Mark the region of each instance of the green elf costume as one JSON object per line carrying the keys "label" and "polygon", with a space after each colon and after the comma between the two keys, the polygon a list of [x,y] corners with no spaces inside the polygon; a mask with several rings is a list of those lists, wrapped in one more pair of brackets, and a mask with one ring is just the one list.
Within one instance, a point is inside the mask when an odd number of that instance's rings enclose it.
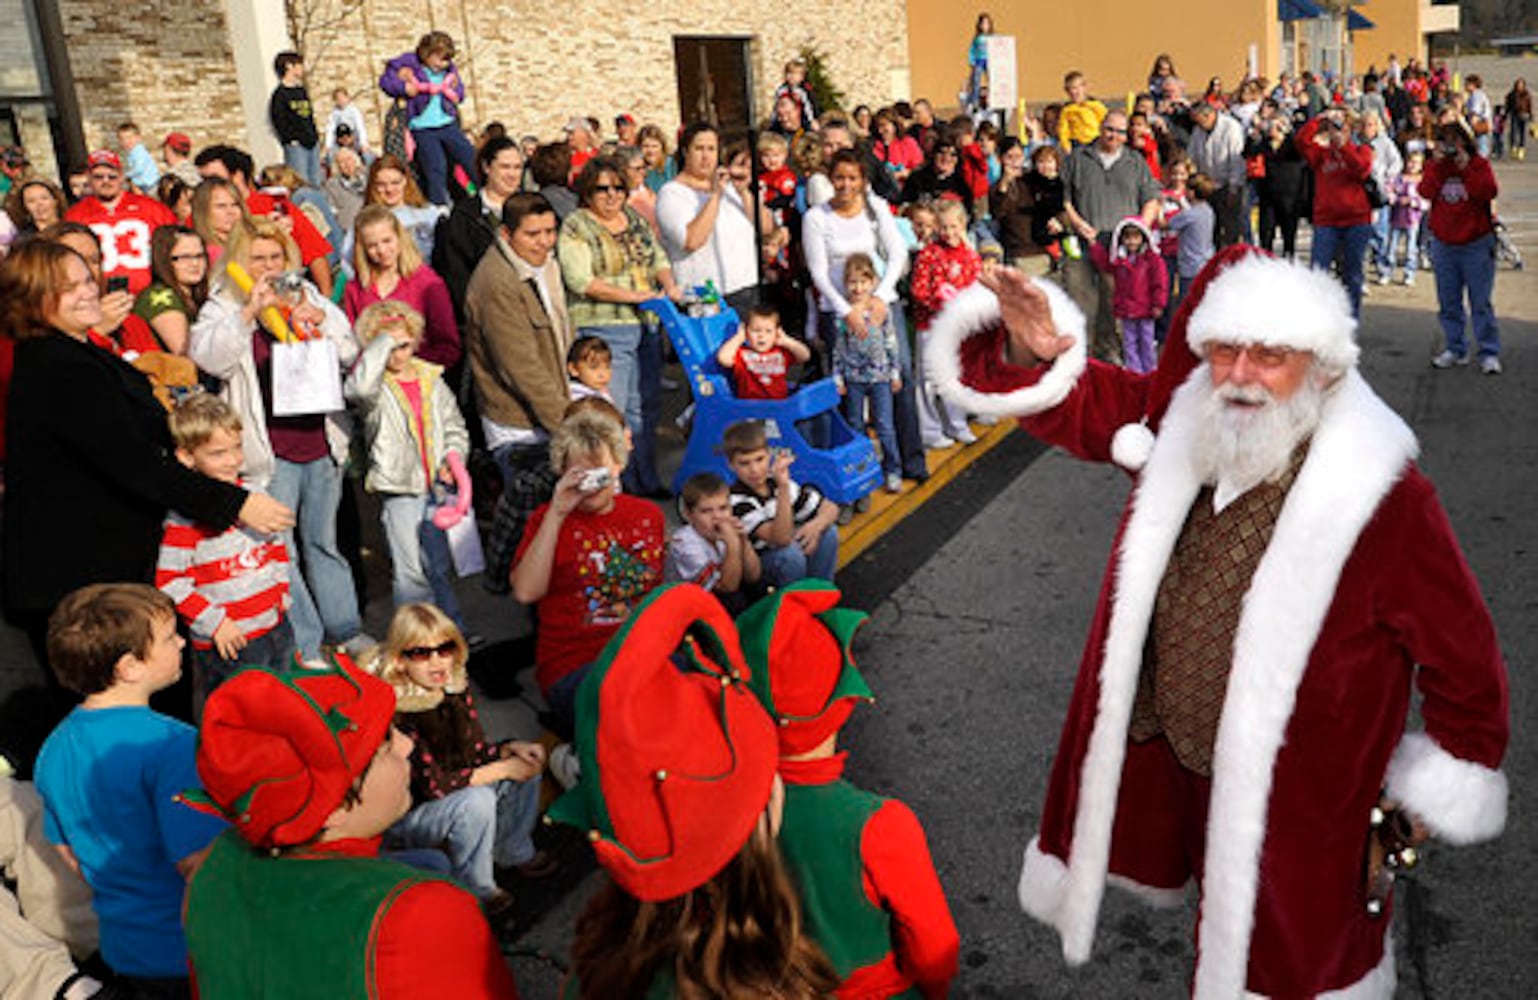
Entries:
{"label": "green elf costume", "polygon": [[737,622],[754,692],[778,724],[779,772],[786,787],[780,849],[797,883],[810,935],[824,948],[842,978],[839,998],[945,997],[958,968],[959,937],[918,819],[904,803],[861,790],[842,778],[847,754],[836,750],[837,735],[857,703],[875,700],[852,659],[852,636],[868,615],[838,606],[840,591],[825,581],[807,578],[766,597],[744,612]]}
{"label": "green elf costume", "polygon": [[[513,978],[474,896],[451,882],[378,857],[380,835],[409,805],[409,740],[391,730],[396,698],[391,687],[339,656],[327,669],[279,673],[261,668],[247,668],[220,687],[206,703],[196,759],[204,789],[182,796],[189,805],[224,816],[231,822],[189,884],[185,920],[192,974],[201,1000],[239,1000],[280,997],[290,1000],[379,1000],[518,997]],[[377,818],[377,834],[342,838],[327,831],[336,812],[355,810],[357,816]]]}

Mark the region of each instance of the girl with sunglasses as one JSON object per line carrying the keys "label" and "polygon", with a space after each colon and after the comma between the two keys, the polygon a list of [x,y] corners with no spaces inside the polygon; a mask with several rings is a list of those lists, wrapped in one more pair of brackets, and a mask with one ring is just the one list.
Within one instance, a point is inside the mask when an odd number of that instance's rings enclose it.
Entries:
{"label": "girl with sunglasses", "polygon": [[452,875],[478,897],[490,917],[505,911],[512,905],[513,895],[496,883],[497,870],[509,870],[525,878],[539,878],[554,872],[555,860],[535,848],[530,835],[539,816],[541,776],[545,766],[545,750],[540,744],[513,740],[497,742],[487,739],[468,687],[466,639],[451,619],[432,604],[414,603],[397,608],[374,665],[375,672],[396,690],[396,727],[415,743],[410,756],[412,809],[388,830],[385,844],[393,850],[441,846],[449,858]]}

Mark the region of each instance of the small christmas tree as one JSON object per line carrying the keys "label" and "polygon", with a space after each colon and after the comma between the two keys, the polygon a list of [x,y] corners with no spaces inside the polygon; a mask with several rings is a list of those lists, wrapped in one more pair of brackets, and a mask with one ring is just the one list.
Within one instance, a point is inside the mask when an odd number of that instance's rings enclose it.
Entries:
{"label": "small christmas tree", "polygon": [[826,56],[816,45],[809,43],[802,46],[799,51],[799,56],[805,63],[807,68],[805,85],[810,92],[817,108],[822,113],[835,109],[842,109],[845,95],[836,85],[829,70]]}

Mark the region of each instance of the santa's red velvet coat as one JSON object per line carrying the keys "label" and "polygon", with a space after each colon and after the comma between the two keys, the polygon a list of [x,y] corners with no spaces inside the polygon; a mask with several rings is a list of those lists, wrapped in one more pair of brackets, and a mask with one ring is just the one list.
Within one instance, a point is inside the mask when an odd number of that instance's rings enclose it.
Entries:
{"label": "santa's red velvet coat", "polygon": [[[1155,903],[1177,903],[1189,877],[1203,888],[1194,996],[1392,997],[1392,949],[1384,950],[1387,922],[1365,916],[1362,866],[1369,812],[1384,787],[1444,841],[1463,845],[1498,835],[1505,823],[1507,787],[1500,765],[1509,733],[1506,679],[1490,617],[1432,488],[1413,463],[1417,445],[1410,430],[1352,369],[1329,394],[1318,429],[1245,599],[1216,745],[1210,799],[1185,811],[1206,814],[1205,856],[1192,863],[1179,835],[1180,810],[1166,781],[1173,774],[1158,741],[1134,747],[1126,736],[1156,593],[1171,552],[1202,483],[1191,461],[1206,379],[1204,368],[1174,395],[1121,521],[1050,780],[1041,831],[1028,847],[1018,891],[1024,909],[1059,930],[1070,963],[1089,959],[1103,888],[1109,879]],[[1083,359],[1083,318],[1054,287],[1046,287],[1058,328],[1078,338],[1072,350],[1049,366],[1027,370],[1005,364],[997,301],[983,288],[959,296],[932,327],[929,360],[943,392],[972,412],[1019,416],[1029,432],[1091,460],[1109,460],[1114,431],[1143,417],[1152,379]],[[1423,697],[1424,733],[1404,733],[1412,683]]]}

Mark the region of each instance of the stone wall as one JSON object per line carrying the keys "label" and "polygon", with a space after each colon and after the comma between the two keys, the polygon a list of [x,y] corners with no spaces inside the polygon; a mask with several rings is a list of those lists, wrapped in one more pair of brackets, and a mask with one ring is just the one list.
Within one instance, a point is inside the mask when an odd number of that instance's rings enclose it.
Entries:
{"label": "stone wall", "polygon": [[206,0],[153,0],[144,3],[118,0],[58,0],[88,148],[116,144],[115,127],[124,120],[135,120],[153,150],[171,129],[188,132],[196,145],[222,140],[245,144],[247,139],[239,98],[223,3]]}

